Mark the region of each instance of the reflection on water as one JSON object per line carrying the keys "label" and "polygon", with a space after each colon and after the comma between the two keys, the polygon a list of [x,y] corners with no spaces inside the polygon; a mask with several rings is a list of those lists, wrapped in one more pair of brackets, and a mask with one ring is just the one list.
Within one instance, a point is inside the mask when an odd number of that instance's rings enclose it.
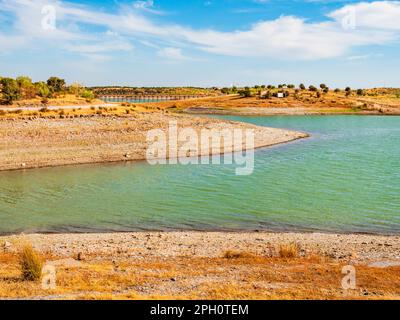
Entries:
{"label": "reflection on water", "polygon": [[226,165],[216,166],[149,166],[143,162],[77,166],[0,173],[0,233],[33,232],[80,232],[178,229],[215,230],[288,230],[350,232],[400,233],[400,117],[322,116],[298,116],[294,117],[224,117],[231,119],[251,122],[255,124],[306,131],[312,134],[312,138],[256,151],[254,175],[242,177],[235,175],[235,166]]}

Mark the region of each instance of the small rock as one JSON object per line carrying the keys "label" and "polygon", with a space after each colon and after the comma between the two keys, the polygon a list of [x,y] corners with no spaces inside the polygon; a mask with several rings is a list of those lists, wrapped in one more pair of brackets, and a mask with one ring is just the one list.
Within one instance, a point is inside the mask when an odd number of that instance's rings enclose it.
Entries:
{"label": "small rock", "polygon": [[84,261],[86,258],[83,252],[79,252],[77,256],[77,260],[80,261]]}
{"label": "small rock", "polygon": [[26,163],[22,163],[21,166],[22,167],[26,167]]}
{"label": "small rock", "polygon": [[11,249],[12,245],[10,242],[6,241],[3,243],[3,247],[4,251],[9,251]]}

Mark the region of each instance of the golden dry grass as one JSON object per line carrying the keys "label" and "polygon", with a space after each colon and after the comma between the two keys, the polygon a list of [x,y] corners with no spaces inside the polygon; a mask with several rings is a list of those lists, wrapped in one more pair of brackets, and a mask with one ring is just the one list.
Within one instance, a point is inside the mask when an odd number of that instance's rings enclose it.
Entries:
{"label": "golden dry grass", "polygon": [[57,267],[57,289],[49,291],[42,289],[40,283],[24,281],[20,278],[19,260],[17,255],[0,254],[0,297],[16,298],[92,299],[295,299],[400,299],[400,267],[393,267],[380,269],[362,265],[356,266],[357,274],[357,290],[344,291],[341,286],[342,268],[345,264],[326,258],[309,257],[285,259],[278,257],[267,257],[244,253],[236,253],[232,251],[220,258],[182,257],[169,258],[155,257],[148,257],[144,259],[125,259],[113,262],[106,259],[89,259],[77,267],[61,266]]}
{"label": "golden dry grass", "polygon": [[39,254],[34,250],[30,244],[25,244],[22,248],[19,256],[20,262],[20,266],[22,275],[22,279],[28,281],[36,281],[40,280],[43,266],[43,262]]}
{"label": "golden dry grass", "polygon": [[300,251],[300,246],[296,243],[290,243],[286,244],[281,244],[279,247],[279,256],[282,258],[295,258],[299,257]]}

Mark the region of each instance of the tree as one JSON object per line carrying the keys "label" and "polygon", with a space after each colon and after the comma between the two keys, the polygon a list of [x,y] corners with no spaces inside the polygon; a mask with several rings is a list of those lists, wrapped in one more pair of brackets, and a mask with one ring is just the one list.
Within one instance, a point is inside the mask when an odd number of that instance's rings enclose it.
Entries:
{"label": "tree", "polygon": [[342,91],[338,88],[333,91],[336,93],[340,93]]}
{"label": "tree", "polygon": [[295,85],[291,84],[290,84],[286,86],[290,89],[294,89],[295,87]]}
{"label": "tree", "polygon": [[21,76],[16,78],[17,83],[20,89],[21,98],[26,99],[31,99],[36,97],[36,90],[32,82],[31,78],[30,78],[26,76]]}
{"label": "tree", "polygon": [[83,89],[83,87],[80,83],[76,82],[75,82],[70,85],[69,90],[70,93],[75,95],[78,96],[80,95]]}
{"label": "tree", "polygon": [[323,90],[323,92],[327,94],[328,92],[329,94],[329,87],[325,87]]}
{"label": "tree", "polygon": [[345,91],[347,92],[351,92],[351,88],[350,87],[346,87]]}
{"label": "tree", "polygon": [[3,96],[3,103],[7,104],[11,104],[15,101],[21,98],[21,96],[20,89],[16,80],[11,78],[2,78],[0,83],[1,83],[2,90]]}
{"label": "tree", "polygon": [[326,89],[324,88],[328,87],[324,84],[320,84],[320,88],[322,89]]}
{"label": "tree", "polygon": [[35,82],[35,87],[38,93],[38,94],[42,99],[42,103],[47,103],[50,96],[51,96],[51,92],[49,87],[48,87],[47,83],[43,82],[37,82],[36,84]]}
{"label": "tree", "polygon": [[315,87],[316,86],[311,85],[310,84],[309,89],[310,91],[315,92],[319,90]]}
{"label": "tree", "polygon": [[57,77],[51,77],[47,80],[47,84],[51,91],[52,92],[54,93],[58,93],[64,91],[66,83],[64,79],[61,79]]}
{"label": "tree", "polygon": [[357,91],[357,95],[361,96],[364,95],[364,90],[362,89],[358,89]]}
{"label": "tree", "polygon": [[249,87],[245,87],[244,90],[239,91],[239,94],[243,97],[250,97],[252,96],[251,89]]}
{"label": "tree", "polygon": [[225,94],[229,94],[230,93],[230,89],[226,87],[221,89],[221,93]]}
{"label": "tree", "polygon": [[303,83],[299,85],[299,87],[301,90],[305,90],[306,88],[304,84]]}

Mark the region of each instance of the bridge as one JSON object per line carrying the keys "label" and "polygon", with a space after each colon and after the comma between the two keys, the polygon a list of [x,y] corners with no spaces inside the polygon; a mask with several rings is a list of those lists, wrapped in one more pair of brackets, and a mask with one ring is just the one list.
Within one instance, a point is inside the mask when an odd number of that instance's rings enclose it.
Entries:
{"label": "bridge", "polygon": [[172,101],[176,101],[192,99],[202,98],[206,97],[203,95],[98,95],[97,98],[106,102],[138,102],[136,103],[145,102],[155,102]]}

